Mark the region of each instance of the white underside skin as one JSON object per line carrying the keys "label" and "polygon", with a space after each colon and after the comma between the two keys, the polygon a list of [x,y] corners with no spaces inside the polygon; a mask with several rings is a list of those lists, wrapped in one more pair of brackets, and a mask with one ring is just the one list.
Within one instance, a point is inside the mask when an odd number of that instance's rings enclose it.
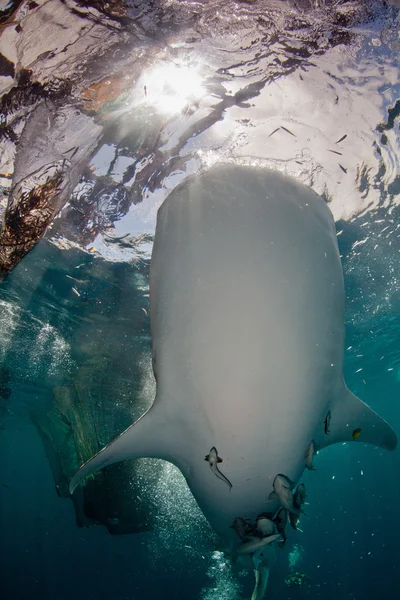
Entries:
{"label": "white underside skin", "polygon": [[[151,323],[157,392],[153,408],[139,421],[82,467],[71,482],[71,492],[84,477],[108,464],[129,458],[158,457],[171,461],[181,469],[190,488],[209,522],[231,547],[241,540],[230,527],[237,516],[255,519],[262,512],[274,512],[280,507],[277,499],[267,500],[278,472],[297,482],[303,473],[307,451],[313,439],[317,450],[334,442],[351,441],[354,429],[362,428],[357,441],[368,442],[393,450],[397,437],[388,425],[348,390],[343,382],[344,310],[343,278],[332,215],[323,200],[309,189],[280,174],[253,168],[228,165],[214,168],[178,187],[166,200],[159,211],[151,267]],[[223,461],[217,466],[233,487],[217,478],[204,458],[214,445]],[[265,587],[269,570],[260,571],[255,592]],[[330,435],[324,432],[324,420],[330,410]]]}

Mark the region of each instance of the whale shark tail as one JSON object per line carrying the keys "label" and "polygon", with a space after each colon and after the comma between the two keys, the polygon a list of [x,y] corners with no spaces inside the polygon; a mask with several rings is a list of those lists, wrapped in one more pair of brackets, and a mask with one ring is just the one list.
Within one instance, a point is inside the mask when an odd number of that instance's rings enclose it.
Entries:
{"label": "whale shark tail", "polygon": [[158,458],[169,460],[168,447],[172,445],[170,439],[176,439],[176,431],[172,436],[170,428],[171,419],[166,415],[162,404],[154,402],[153,406],[113,441],[102,449],[84,464],[80,468],[71,479],[69,485],[69,491],[72,496],[76,488],[85,478],[107,466],[129,459],[148,458]]}
{"label": "whale shark tail", "polygon": [[344,384],[341,393],[335,398],[331,404],[329,414],[329,425],[326,432],[321,427],[321,433],[316,441],[317,448],[321,449],[335,443],[355,441],[363,443],[368,443],[389,450],[394,450],[397,445],[397,437],[395,433],[388,423],[355,395]]}

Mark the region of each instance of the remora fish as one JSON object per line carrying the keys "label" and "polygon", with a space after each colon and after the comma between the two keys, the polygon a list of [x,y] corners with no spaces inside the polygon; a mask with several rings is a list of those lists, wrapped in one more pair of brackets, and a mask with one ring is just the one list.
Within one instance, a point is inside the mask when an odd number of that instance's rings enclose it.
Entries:
{"label": "remora fish", "polygon": [[307,469],[312,471],[317,469],[313,466],[313,460],[315,453],[316,455],[315,444],[313,440],[312,440],[309,445],[305,456],[306,460],[305,465]]}
{"label": "remora fish", "polygon": [[249,532],[252,528],[248,524],[243,518],[237,517],[231,526],[237,534],[243,541],[246,539]]}
{"label": "remora fish", "polygon": [[278,533],[280,533],[283,539],[283,542],[278,542],[279,547],[283,547],[285,543],[286,539],[286,535],[285,530],[288,520],[288,512],[285,508],[281,508],[278,512],[274,520]]}
{"label": "remora fish", "polygon": [[266,517],[262,516],[257,519],[257,529],[260,533],[263,536],[267,536],[273,534],[275,530],[275,526],[272,520]]}
{"label": "remora fish", "polygon": [[302,482],[297,487],[295,492],[294,495],[294,505],[295,507],[300,509],[303,504],[306,504],[306,500],[307,496],[305,486]]}
{"label": "remora fish", "polygon": [[324,420],[324,431],[326,435],[329,435],[330,433],[330,427],[331,415],[331,411],[329,410]]}
{"label": "remora fish", "polygon": [[279,473],[275,478],[273,483],[274,491],[270,496],[271,499],[277,497],[282,507],[286,509],[290,513],[292,513],[296,515],[300,515],[300,510],[294,507],[292,490],[295,484],[285,475]]}
{"label": "remora fish", "polygon": [[[300,483],[297,487],[295,492],[293,496],[293,502],[294,508],[299,512],[297,513],[303,512],[301,506],[306,503],[306,492],[304,484]],[[298,514],[290,513],[289,516],[290,523],[293,529],[301,531],[298,527],[299,521],[300,519]]]}
{"label": "remora fish", "polygon": [[217,449],[214,447],[212,447],[209,454],[205,456],[205,460],[209,463],[211,471],[221,480],[226,483],[231,492],[232,486],[231,482],[227,478],[227,477],[222,474],[218,467],[218,463],[224,462],[218,455]]}
{"label": "remora fish", "polygon": [[289,520],[292,527],[294,529],[298,531],[303,532],[298,526],[299,522],[300,522],[300,518],[298,514],[290,513],[289,514]]}
{"label": "remora fish", "polygon": [[262,538],[256,537],[249,538],[249,540],[240,545],[237,550],[237,555],[244,554],[249,554],[261,549],[265,546],[271,544],[275,541],[282,541],[282,536],[279,534],[274,534]]}
{"label": "remora fish", "polygon": [[[245,166],[227,165],[215,167],[180,184],[159,208],[150,272],[151,324],[156,390],[155,402],[146,414],[88,462],[71,478],[71,494],[83,479],[99,469],[122,460],[146,457],[162,458],[178,465],[206,518],[229,546],[238,540],[230,525],[238,515],[274,514],[280,507],[276,497],[265,503],[266,495],[278,473],[285,473],[296,483],[305,469],[304,450],[312,438],[319,449],[336,442],[351,442],[354,429],[363,429],[358,439],[393,451],[398,440],[389,425],[347,389],[343,377],[344,331],[344,292],[342,271],[333,219],[325,201],[309,189],[282,174]],[[203,462],[212,438],[223,449],[233,487],[229,496]],[[331,414],[330,435],[325,435],[323,423],[329,409]],[[263,589],[273,557],[263,571]]]}

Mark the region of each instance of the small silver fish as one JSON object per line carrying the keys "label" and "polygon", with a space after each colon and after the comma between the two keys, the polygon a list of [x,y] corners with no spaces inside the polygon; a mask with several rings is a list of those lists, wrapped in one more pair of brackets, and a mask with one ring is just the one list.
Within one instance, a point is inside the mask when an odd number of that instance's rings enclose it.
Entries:
{"label": "small silver fish", "polygon": [[205,456],[205,460],[209,462],[210,468],[212,472],[216,475],[216,477],[225,482],[228,486],[231,492],[232,486],[231,482],[221,473],[218,467],[218,463],[222,463],[222,459],[218,455],[217,449],[214,447],[212,447],[208,455]]}
{"label": "small silver fish", "polygon": [[[302,509],[302,505],[306,503],[306,491],[304,483],[300,483],[297,487],[296,491],[293,495],[293,504],[295,509],[304,514],[305,514]],[[290,523],[293,529],[300,531],[302,531],[298,526],[300,519],[298,514],[290,513],[289,516]]]}
{"label": "small silver fish", "polygon": [[289,513],[289,520],[292,527],[294,529],[301,532],[303,531],[298,527],[298,525],[300,521],[299,515],[293,514],[294,513]]}
{"label": "small silver fish", "polygon": [[271,535],[275,532],[275,525],[272,520],[266,517],[262,516],[260,516],[257,520],[257,529],[258,531],[263,537]]}
{"label": "small silver fish", "polygon": [[299,515],[300,511],[294,507],[293,503],[293,499],[292,490],[294,487],[294,483],[286,476],[282,474],[278,474],[275,478],[273,483],[274,491],[282,507],[286,509],[289,513],[293,513]]}
{"label": "small silver fish", "polygon": [[306,504],[306,500],[307,496],[305,486],[302,482],[297,487],[294,496],[294,505],[299,508],[301,508],[301,505]]}
{"label": "small silver fish", "polygon": [[241,544],[237,550],[238,555],[246,554],[250,554],[258,550],[259,550],[275,541],[282,541],[283,539],[280,534],[275,534],[261,538],[255,537],[249,538],[248,541]]}
{"label": "small silver fish", "polygon": [[278,512],[274,520],[275,525],[276,525],[278,532],[279,533],[284,537],[285,528],[287,524],[288,520],[288,511],[282,507]]}
{"label": "small silver fish", "polygon": [[316,470],[314,466],[313,465],[313,459],[316,452],[314,440],[312,440],[308,448],[305,456],[306,460],[305,465],[307,469],[311,471]]}

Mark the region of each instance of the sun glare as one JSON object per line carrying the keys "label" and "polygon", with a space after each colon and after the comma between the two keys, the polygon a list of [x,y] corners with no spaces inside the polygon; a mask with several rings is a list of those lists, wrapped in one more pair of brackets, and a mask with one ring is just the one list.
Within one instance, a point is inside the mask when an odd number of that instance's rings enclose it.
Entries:
{"label": "sun glare", "polygon": [[199,101],[205,93],[198,67],[181,66],[175,63],[169,63],[162,65],[156,66],[144,75],[143,79],[144,97],[145,103],[156,108],[161,112],[167,115],[171,115],[180,112],[191,103]]}

